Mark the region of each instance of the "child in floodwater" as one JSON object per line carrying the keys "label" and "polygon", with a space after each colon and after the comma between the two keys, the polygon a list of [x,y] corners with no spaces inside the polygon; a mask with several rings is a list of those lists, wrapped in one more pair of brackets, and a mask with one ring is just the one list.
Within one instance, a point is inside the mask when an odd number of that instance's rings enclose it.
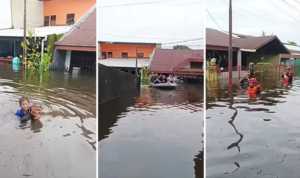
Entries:
{"label": "child in floodwater", "polygon": [[21,108],[21,109],[16,112],[15,115],[19,116],[21,118],[23,117],[31,111],[31,110],[29,106],[30,102],[29,104],[29,98],[25,97],[23,97],[19,99],[19,104]]}
{"label": "child in floodwater", "polygon": [[21,121],[24,122],[31,120],[33,121],[34,120],[40,119],[41,109],[42,111],[42,105],[43,105],[42,101],[36,100],[34,101],[33,101],[30,108],[31,108],[31,111],[27,113],[24,117],[21,118]]}

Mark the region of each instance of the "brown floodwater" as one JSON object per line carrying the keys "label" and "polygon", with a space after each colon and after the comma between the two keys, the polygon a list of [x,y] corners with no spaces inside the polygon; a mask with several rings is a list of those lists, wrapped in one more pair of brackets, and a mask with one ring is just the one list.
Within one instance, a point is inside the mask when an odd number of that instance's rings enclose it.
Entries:
{"label": "brown floodwater", "polygon": [[255,98],[250,98],[246,93],[245,89],[236,84],[231,86],[214,82],[207,82],[207,99],[206,104],[207,108],[206,129],[206,167],[206,178],[298,178],[300,174],[300,134],[299,130],[300,126],[299,115],[298,111],[300,102],[300,80],[295,80],[292,86],[285,86],[279,81],[266,81],[260,81],[264,89],[262,95]]}
{"label": "brown floodwater", "polygon": [[[89,178],[96,177],[96,155],[95,146],[96,138],[95,134],[96,128],[95,118],[96,102],[96,92],[95,77],[89,76],[77,76],[71,74],[67,75],[63,73],[50,73],[46,75],[33,74],[27,73],[25,79],[25,72],[17,66],[6,65],[0,64],[0,104],[1,108],[0,113],[0,177],[6,178],[11,177],[17,178],[21,177],[40,178],[81,178],[85,177]],[[43,112],[40,120],[24,124],[20,124],[19,120],[14,114],[20,107],[18,101],[21,96],[28,96],[31,100],[35,99],[42,100],[44,104]]]}
{"label": "brown floodwater", "polygon": [[139,94],[123,96],[100,105],[99,112],[99,158],[98,162],[99,178],[190,178],[194,177],[199,178],[203,178],[203,97],[203,85],[191,85],[189,86],[180,87],[176,90],[162,90],[146,87],[142,87]]}

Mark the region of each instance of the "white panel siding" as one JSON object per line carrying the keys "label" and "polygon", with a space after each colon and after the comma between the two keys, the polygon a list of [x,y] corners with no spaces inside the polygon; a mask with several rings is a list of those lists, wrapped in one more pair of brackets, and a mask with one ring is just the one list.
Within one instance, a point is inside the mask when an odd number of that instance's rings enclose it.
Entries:
{"label": "white panel siding", "polygon": [[[27,27],[29,28],[34,27],[38,27],[43,26],[43,22],[44,2],[36,0],[27,0]],[[12,4],[12,9],[13,19],[12,23],[14,28],[17,29],[23,28],[24,7],[24,1],[16,0],[11,0]]]}
{"label": "white panel siding", "polygon": [[5,29],[12,28],[12,18],[11,14],[12,16],[11,7],[11,0],[1,0],[1,5],[0,18],[1,16],[0,21],[0,29]]}

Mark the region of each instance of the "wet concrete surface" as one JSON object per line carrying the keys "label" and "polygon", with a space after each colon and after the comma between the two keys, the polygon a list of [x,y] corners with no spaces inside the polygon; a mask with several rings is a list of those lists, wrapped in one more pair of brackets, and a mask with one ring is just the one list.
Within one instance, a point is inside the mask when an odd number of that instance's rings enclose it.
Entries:
{"label": "wet concrete surface", "polygon": [[207,178],[296,178],[300,177],[300,134],[299,130],[300,126],[299,118],[300,90],[300,81],[295,81],[291,87],[283,86],[281,82],[275,81],[261,81],[264,91],[260,97],[254,98],[249,98],[244,89],[237,85],[228,86],[215,83],[207,83],[207,106],[206,131],[207,135],[206,158],[206,170]]}
{"label": "wet concrete surface", "polygon": [[142,88],[139,94],[121,97],[101,105],[99,109],[99,140],[99,158],[98,162],[99,178],[188,178],[190,177],[203,178],[203,134],[203,114],[202,110],[203,104],[203,85],[190,85],[192,86],[180,87],[176,90],[163,90],[147,88]]}
{"label": "wet concrete surface", "polygon": [[[0,123],[1,127],[0,132],[0,177],[7,178],[5,177],[21,178],[25,177],[34,178],[91,178],[96,177],[96,153],[95,149],[96,137],[95,133],[96,129],[95,112],[96,108],[96,94],[95,77],[83,76],[66,75],[62,73],[52,73],[43,76],[26,74],[26,79],[23,71],[15,67],[13,71],[11,66],[4,66],[0,65]],[[21,125],[18,119],[14,115],[15,111],[19,109],[18,99],[24,95],[29,97],[31,100],[36,99],[42,100],[44,104],[43,112],[40,120]]]}

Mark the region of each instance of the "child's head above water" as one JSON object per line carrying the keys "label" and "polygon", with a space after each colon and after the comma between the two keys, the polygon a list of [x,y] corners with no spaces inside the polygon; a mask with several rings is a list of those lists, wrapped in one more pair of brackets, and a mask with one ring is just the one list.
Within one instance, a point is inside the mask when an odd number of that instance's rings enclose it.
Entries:
{"label": "child's head above water", "polygon": [[27,111],[29,108],[29,98],[25,97],[23,97],[19,99],[19,103],[21,108],[25,111]]}

